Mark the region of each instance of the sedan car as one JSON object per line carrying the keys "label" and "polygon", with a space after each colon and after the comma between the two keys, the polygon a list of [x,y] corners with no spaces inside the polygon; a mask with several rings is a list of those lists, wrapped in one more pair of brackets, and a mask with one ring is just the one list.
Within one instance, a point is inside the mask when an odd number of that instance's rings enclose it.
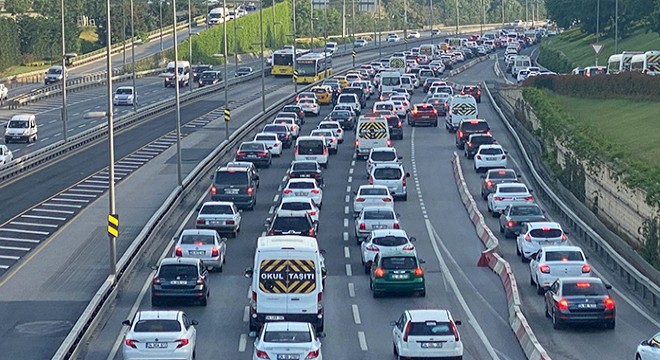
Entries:
{"label": "sedan car", "polygon": [[248,75],[254,72],[254,69],[251,67],[239,67],[235,73],[235,77],[239,77]]}
{"label": "sedan car", "polygon": [[311,160],[298,160],[296,161],[292,161],[291,165],[287,171],[288,179],[297,178],[311,178],[315,179],[317,183],[321,186],[325,185],[324,184],[322,169],[318,162]]}
{"label": "sedan car", "polygon": [[419,124],[427,124],[431,126],[438,127],[438,110],[431,104],[424,103],[422,104],[417,104],[413,105],[412,110],[408,114],[408,125],[415,126]]}
{"label": "sedan car", "polygon": [[342,129],[347,130],[353,130],[355,126],[356,120],[353,115],[352,111],[346,110],[334,110],[324,119],[327,121],[334,121],[339,123]]}
{"label": "sedan car", "polygon": [[4,144],[0,144],[0,165],[4,165],[10,163],[13,159],[13,154],[11,150],[5,145]]}
{"label": "sedan car", "polygon": [[503,210],[499,220],[499,232],[504,234],[505,238],[511,238],[515,236],[514,234],[521,231],[522,227],[525,223],[533,222],[546,221],[545,211],[543,210],[535,203],[522,202],[520,203],[513,203],[509,205]]}
{"label": "sedan car", "polygon": [[320,129],[330,129],[334,131],[337,137],[340,144],[343,143],[344,139],[344,131],[340,123],[336,121],[321,121],[318,126],[317,128]]}
{"label": "sedan car", "polygon": [[302,98],[304,99],[300,99],[297,103],[303,110],[306,114],[309,113],[315,115],[313,116],[318,116],[320,113],[320,107],[315,98]]}
{"label": "sedan car", "polygon": [[479,86],[473,85],[467,85],[463,87],[461,91],[461,95],[470,95],[474,97],[477,103],[481,103],[481,90]]}
{"label": "sedan car", "polygon": [[255,166],[270,167],[272,160],[272,156],[270,151],[266,145],[262,142],[250,141],[252,142],[244,142],[240,145],[238,150],[235,156],[235,161],[242,161],[253,162]]}
{"label": "sedan car", "polygon": [[403,254],[407,252],[414,253],[416,249],[412,243],[416,240],[413,236],[409,238],[405,231],[400,229],[388,229],[386,230],[373,230],[367,239],[361,243],[361,261],[367,275],[369,274],[373,260],[377,254],[388,254],[393,252]]}
{"label": "sedan car", "polygon": [[298,125],[304,125],[305,121],[305,114],[302,108],[298,105],[286,105],[282,108],[281,112],[286,112],[284,113],[292,112],[297,114],[300,122]]}
{"label": "sedan car", "polygon": [[[215,229],[210,229],[187,229],[183,230],[176,243],[172,254],[174,257],[193,258],[201,259],[206,267],[211,270],[215,270],[222,272],[226,254],[226,246],[225,239],[221,238]],[[204,220],[205,224],[208,221]],[[208,205],[211,207],[215,205]]]}
{"label": "sedan car", "polygon": [[292,136],[288,126],[279,124],[266,124],[261,132],[266,133],[274,133],[278,135],[278,137],[282,143],[283,148],[291,148],[293,141],[293,136]]}
{"label": "sedan car", "polygon": [[[153,308],[159,306],[166,300],[189,300],[197,302],[202,306],[206,306],[209,293],[208,269],[201,259],[192,257],[175,257],[162,259],[156,269],[156,273],[153,278],[151,286],[151,304]],[[217,236],[215,232],[212,233]]]}
{"label": "sedan car", "polygon": [[387,186],[393,197],[406,201],[407,201],[407,178],[410,177],[410,173],[405,172],[401,164],[396,164],[387,163],[383,164],[377,164],[373,166],[369,175],[369,179],[368,181],[369,185],[382,185]]}
{"label": "sedan car", "polygon": [[318,222],[314,222],[309,214],[303,211],[295,210],[279,210],[275,215],[273,219],[267,218],[266,221],[267,235],[298,235],[316,237]]}
{"label": "sedan car", "polygon": [[138,101],[137,94],[133,86],[119,86],[115,91],[113,98],[113,105],[117,106],[124,105],[136,105]]}
{"label": "sedan car", "polygon": [[368,45],[368,41],[365,39],[356,39],[354,42],[354,47],[358,48],[367,46]]}
{"label": "sedan car", "polygon": [[479,146],[479,147],[475,154],[473,165],[476,172],[482,171],[486,169],[497,168],[507,168],[507,153],[500,144],[484,144]]}
{"label": "sedan car", "polygon": [[254,351],[253,360],[272,359],[278,359],[322,360],[321,343],[314,328],[310,323],[298,322],[267,322],[262,327],[254,343]]}
{"label": "sedan car", "polygon": [[607,329],[615,329],[616,306],[614,301],[609,294],[610,286],[603,283],[601,279],[594,277],[585,278],[579,277],[577,278],[558,278],[545,293],[545,315],[552,319],[553,328],[560,329],[566,324],[591,324],[595,323],[603,325]]}
{"label": "sedan car", "polygon": [[306,212],[311,218],[313,222],[318,223],[320,214],[320,210],[311,198],[307,197],[299,196],[292,197],[285,197],[281,199],[281,202],[276,212],[280,212],[280,210],[289,211],[297,211]]}
{"label": "sedan car", "polygon": [[189,360],[194,359],[195,355],[197,335],[196,328],[198,321],[189,319],[185,312],[174,310],[167,311],[138,311],[133,320],[125,320],[121,324],[128,327],[122,346],[122,359],[127,360],[162,359],[184,359]]}
{"label": "sedan car", "polygon": [[212,229],[221,234],[227,234],[235,238],[240,230],[241,215],[235,205],[231,202],[210,201],[203,204],[198,213],[196,220],[196,227],[199,229]]}
{"label": "sedan car", "polygon": [[534,199],[526,185],[521,183],[501,183],[496,185],[495,192],[488,195],[488,212],[492,214],[492,216],[497,217],[501,215],[501,213],[505,208],[513,203],[522,202],[532,203]]}
{"label": "sedan car", "polygon": [[365,207],[380,206],[393,207],[394,200],[387,187],[382,185],[361,185],[355,193],[353,204],[354,215],[356,218]]}
{"label": "sedan car", "polygon": [[337,154],[338,150],[339,139],[334,130],[330,129],[315,129],[310,132],[310,136],[323,136],[326,140],[326,144],[328,148],[330,154]]}
{"label": "sedan car", "polygon": [[543,246],[564,245],[567,240],[567,233],[564,232],[560,224],[555,222],[533,222],[524,224],[520,232],[515,235],[517,235],[516,244],[516,254],[520,256],[523,262],[532,258]]}
{"label": "sedan car", "polygon": [[281,113],[280,112],[279,116],[274,119],[272,123],[275,124],[285,125],[288,127],[291,134],[294,139],[295,139],[299,136],[300,130],[300,126],[297,125],[295,117],[286,117],[286,115],[281,115]]}
{"label": "sedan car", "polygon": [[486,175],[482,175],[483,183],[482,181],[480,193],[483,199],[487,200],[489,194],[495,191],[497,185],[501,183],[505,183],[518,182],[520,176],[516,174],[515,170],[511,169],[493,169],[487,171]]}
{"label": "sedan car", "polygon": [[373,230],[384,229],[400,229],[399,217],[392,207],[388,206],[370,206],[368,207],[364,207],[355,220],[355,232],[356,242],[359,244],[370,235]]}
{"label": "sedan car", "polygon": [[408,39],[416,39],[421,37],[420,33],[416,31],[412,31],[408,33]]}
{"label": "sedan car", "polygon": [[420,265],[424,262],[417,258],[416,253],[408,251],[401,253],[392,252],[385,254],[377,254],[372,263],[370,271],[370,288],[374,298],[378,297],[386,293],[415,293],[424,298],[426,294],[425,285],[424,271]]}
{"label": "sedan car", "polygon": [[580,247],[574,246],[545,246],[540,249],[530,262],[530,285],[535,286],[539,295],[542,295],[549,286],[557,279],[563,277],[591,277],[591,267],[587,262],[587,258]]}
{"label": "sedan car", "polygon": [[283,189],[283,193],[282,197],[302,196],[306,197],[311,198],[320,209],[322,206],[323,191],[319,185],[314,179],[299,178],[290,178],[287,183]]}
{"label": "sedan car", "polygon": [[494,138],[491,134],[471,134],[468,138],[467,142],[465,143],[464,150],[464,156],[468,159],[473,159],[475,154],[479,149],[481,145],[489,145],[496,144],[496,140]]}
{"label": "sedan car", "polygon": [[277,134],[273,133],[257,133],[252,141],[259,142],[263,142],[269,150],[272,155],[277,157],[281,156],[283,147],[282,142],[279,138]]}
{"label": "sedan car", "polygon": [[642,341],[637,347],[635,360],[660,360],[660,333],[656,333],[652,338]]}
{"label": "sedan car", "polygon": [[459,320],[454,320],[450,312],[443,309],[417,309],[413,310],[405,310],[397,320],[391,322],[392,329],[393,353],[400,358],[409,357],[420,357],[429,358],[436,357],[461,359],[463,355],[463,345],[457,327],[463,323]]}

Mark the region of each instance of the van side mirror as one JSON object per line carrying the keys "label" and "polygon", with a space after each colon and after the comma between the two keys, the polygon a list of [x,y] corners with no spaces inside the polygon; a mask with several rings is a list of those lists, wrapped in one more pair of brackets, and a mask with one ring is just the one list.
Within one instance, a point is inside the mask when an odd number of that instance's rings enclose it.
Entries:
{"label": "van side mirror", "polygon": [[409,178],[411,176],[409,172],[406,173],[406,178]]}
{"label": "van side mirror", "polygon": [[265,226],[267,227],[271,225],[272,221],[272,219],[271,218],[267,218],[265,221]]}
{"label": "van side mirror", "polygon": [[253,269],[249,267],[245,269],[244,276],[247,278],[252,278],[253,274]]}
{"label": "van side mirror", "polygon": [[455,325],[462,325],[462,321],[458,320],[454,321]]}
{"label": "van side mirror", "polygon": [[131,320],[124,320],[123,322],[122,320],[122,325],[125,326],[131,326],[132,322],[131,324]]}
{"label": "van side mirror", "polygon": [[193,326],[196,326],[200,323],[196,320],[192,320],[191,323]]}
{"label": "van side mirror", "polygon": [[416,238],[414,237],[410,237],[409,240],[411,242],[415,242],[416,240]]}

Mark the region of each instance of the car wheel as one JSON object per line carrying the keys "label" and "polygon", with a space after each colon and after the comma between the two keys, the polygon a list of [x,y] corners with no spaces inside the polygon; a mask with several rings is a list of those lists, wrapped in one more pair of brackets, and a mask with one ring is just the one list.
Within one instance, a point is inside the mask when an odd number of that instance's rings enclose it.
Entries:
{"label": "car wheel", "polygon": [[435,121],[434,122],[433,126],[436,127],[438,127],[438,121],[437,120]]}
{"label": "car wheel", "polygon": [[217,272],[222,273],[224,269],[224,265],[223,267],[224,261],[224,257],[223,260],[220,265],[217,269]]}
{"label": "car wheel", "polygon": [[501,222],[499,226],[499,231],[500,233],[504,233],[505,231],[504,227],[501,225]]}
{"label": "car wheel", "polygon": [[536,280],[536,290],[538,295],[543,295],[545,291],[544,290],[542,286],[540,284],[538,278]]}
{"label": "car wheel", "polygon": [[638,360],[642,360],[641,356],[638,354],[637,353],[635,359]]}
{"label": "car wheel", "polygon": [[392,351],[395,356],[398,356],[398,352],[395,344],[393,343]]}
{"label": "car wheel", "polygon": [[547,301],[544,301],[544,310],[545,316],[546,318],[550,318],[551,316],[548,310],[547,303]]}
{"label": "car wheel", "polygon": [[208,301],[207,297],[210,295],[208,293],[207,295],[203,297],[204,298],[200,301],[200,305],[204,307],[206,307],[208,305]]}
{"label": "car wheel", "polygon": [[521,254],[520,250],[518,246],[518,244],[516,244],[516,255],[521,256]]}
{"label": "car wheel", "polygon": [[426,295],[426,290],[423,290],[419,292],[419,296],[421,297],[425,297]]}
{"label": "car wheel", "polygon": [[562,325],[556,315],[556,313],[553,309],[552,314],[552,320],[553,328],[556,329],[561,329]]}
{"label": "car wheel", "polygon": [[153,296],[151,298],[151,306],[153,307],[157,307],[161,306],[161,300]]}
{"label": "car wheel", "polygon": [[249,322],[249,332],[257,332],[259,330],[259,326],[251,319]]}
{"label": "car wheel", "polygon": [[372,267],[368,266],[370,265],[364,264],[364,268],[365,274],[369,275],[368,274],[370,273],[370,268]]}
{"label": "car wheel", "polygon": [[521,252],[520,259],[522,263],[526,263],[527,261],[526,257],[524,256],[524,252],[523,254],[521,250]]}
{"label": "car wheel", "polygon": [[535,286],[536,284],[532,275],[530,271],[530,275],[529,279],[530,285]]}
{"label": "car wheel", "polygon": [[616,325],[615,319],[611,321],[605,323],[605,328],[609,330],[611,330],[615,329]]}
{"label": "car wheel", "polygon": [[493,210],[491,213],[492,217],[496,218],[500,218],[498,217],[502,215],[498,212]]}

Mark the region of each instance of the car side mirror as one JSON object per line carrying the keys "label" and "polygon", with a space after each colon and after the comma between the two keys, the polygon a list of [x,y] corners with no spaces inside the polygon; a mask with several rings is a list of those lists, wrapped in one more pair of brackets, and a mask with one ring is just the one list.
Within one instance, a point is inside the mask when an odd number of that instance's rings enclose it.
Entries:
{"label": "car side mirror", "polygon": [[153,270],[158,270],[158,267],[156,266],[151,266],[150,268]]}
{"label": "car side mirror", "polygon": [[214,179],[214,175],[210,175],[210,179],[213,180]]}
{"label": "car side mirror", "polygon": [[398,158],[397,156],[398,160],[402,160],[403,158],[403,156],[398,156]]}
{"label": "car side mirror", "polygon": [[328,252],[324,249],[320,249],[319,252],[321,255],[324,255]]}
{"label": "car side mirror", "polygon": [[245,269],[244,276],[247,278],[252,278],[253,274],[253,269],[249,267]]}
{"label": "car side mirror", "polygon": [[327,270],[326,268],[322,268],[321,271],[322,276],[323,278],[327,277]]}
{"label": "car side mirror", "polygon": [[122,320],[122,325],[125,326],[131,326],[131,320],[124,320],[123,322]]}
{"label": "car side mirror", "polygon": [[418,260],[420,264],[424,264],[427,262],[423,259],[420,259]]}
{"label": "car side mirror", "polygon": [[414,237],[410,237],[409,240],[411,242],[415,242],[416,240],[416,238]]}
{"label": "car side mirror", "polygon": [[528,189],[529,193],[533,193],[535,191],[532,189]]}
{"label": "car side mirror", "polygon": [[520,178],[523,176],[521,174],[517,174],[517,177]]}
{"label": "car side mirror", "polygon": [[265,226],[267,227],[271,225],[272,221],[272,219],[271,218],[267,218],[265,221]]}
{"label": "car side mirror", "polygon": [[609,284],[606,284],[605,287],[606,289],[611,290],[612,288],[613,287]]}
{"label": "car side mirror", "polygon": [[389,325],[392,326],[396,326],[397,324],[397,322],[395,321],[390,321]]}
{"label": "car side mirror", "polygon": [[480,178],[485,179],[485,175],[480,175]]}
{"label": "car side mirror", "polygon": [[514,235],[519,236],[520,234],[520,232],[518,231],[516,231],[515,230]]}
{"label": "car side mirror", "polygon": [[268,150],[272,150],[274,148],[270,146],[269,145]]}
{"label": "car side mirror", "polygon": [[564,231],[565,236],[566,235],[569,235],[569,232],[568,231]]}
{"label": "car side mirror", "polygon": [[406,173],[406,178],[409,178],[411,176],[409,172]]}
{"label": "car side mirror", "polygon": [[191,325],[196,326],[200,323],[196,320],[192,320],[191,323]]}

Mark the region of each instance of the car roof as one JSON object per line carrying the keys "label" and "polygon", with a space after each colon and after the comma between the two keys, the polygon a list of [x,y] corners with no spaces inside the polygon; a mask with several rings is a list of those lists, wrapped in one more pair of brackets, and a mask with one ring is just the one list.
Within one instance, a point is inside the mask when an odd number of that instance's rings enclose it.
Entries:
{"label": "car roof", "polygon": [[250,145],[254,144],[263,145],[263,143],[259,141],[245,141],[240,144],[240,146],[246,145]]}
{"label": "car roof", "polygon": [[312,183],[316,184],[316,180],[315,179],[307,178],[292,178],[288,180],[287,184],[296,182],[299,183]]}
{"label": "car roof", "polygon": [[526,224],[530,229],[549,228],[558,229],[562,229],[561,225],[559,223],[555,222],[527,222]]}
{"label": "car roof", "polygon": [[164,319],[169,320],[177,320],[182,312],[175,310],[164,310],[156,311],[149,310],[145,311],[140,311],[136,314],[135,321],[148,320]]}
{"label": "car roof", "polygon": [[400,236],[408,238],[408,236],[405,230],[399,229],[378,229],[376,230],[372,230],[371,234],[372,238],[374,237],[395,236]]}
{"label": "car roof", "polygon": [[16,114],[18,115],[13,115],[10,121],[13,120],[28,120],[35,115],[29,114]]}
{"label": "car roof", "polygon": [[292,197],[285,197],[281,199],[281,203],[291,203],[298,202],[311,203],[314,201],[309,197],[299,196],[296,196]]}
{"label": "car roof", "polygon": [[218,233],[215,230],[211,229],[184,229],[181,234],[182,235],[205,235],[214,236]]}
{"label": "car roof", "polygon": [[583,252],[582,248],[578,246],[562,245],[551,245],[549,246],[545,246],[541,247],[542,252],[543,251],[576,251]]}
{"label": "car roof", "polygon": [[309,328],[309,323],[301,322],[268,322],[264,325],[266,331],[309,331],[310,327]]}
{"label": "car roof", "polygon": [[[233,202],[225,201],[208,201],[203,203],[202,207],[207,206],[217,205],[218,206],[232,206],[233,204]],[[188,230],[184,230],[184,232],[188,231],[189,230],[202,230],[200,229],[186,229]]]}
{"label": "car roof", "polygon": [[316,239],[312,237],[296,235],[275,235],[273,236],[263,236],[258,238],[257,250],[258,249],[267,247],[272,248],[278,248],[295,247],[295,249],[303,249],[318,250],[318,244]]}
{"label": "car roof", "polygon": [[368,207],[364,207],[362,211],[379,212],[394,212],[394,210],[392,207],[386,206],[366,206]]}
{"label": "car roof", "polygon": [[291,166],[295,165],[293,164],[304,163],[316,163],[318,167],[318,162],[315,160],[295,160],[291,162]]}
{"label": "car roof", "polygon": [[505,183],[498,183],[496,186],[497,189],[507,187],[523,187],[528,190],[527,186],[523,183],[517,182],[509,182]]}
{"label": "car roof", "polygon": [[275,217],[303,217],[307,218],[310,216],[304,211],[298,210],[294,210],[278,209],[275,215]]}
{"label": "car roof", "polygon": [[497,144],[483,144],[485,145],[480,145],[479,150],[477,151],[481,151],[483,149],[487,149],[491,148],[491,149],[495,148],[499,149],[503,149],[503,147],[501,145]]}
{"label": "car roof", "polygon": [[244,169],[250,168],[254,168],[255,166],[254,164],[250,162],[238,161],[231,161],[233,162],[229,162],[224,166],[227,168],[246,168]]}
{"label": "car roof", "polygon": [[312,140],[325,141],[324,137],[320,136],[299,136],[297,139],[297,141],[306,140]]}
{"label": "car roof", "polygon": [[446,322],[450,321],[450,314],[448,310],[438,309],[417,309],[413,310],[406,310],[409,316],[413,322],[436,321]]}
{"label": "car roof", "polygon": [[[181,264],[186,265],[198,265],[201,261],[201,260],[197,258],[181,257],[172,257],[168,258],[165,258],[160,261],[160,266],[167,265]],[[210,230],[213,231],[215,230]]]}
{"label": "car roof", "polygon": [[272,137],[276,137],[276,140],[279,139],[277,134],[276,133],[266,132],[260,132],[255,135],[255,139],[258,135],[259,136],[267,135]]}
{"label": "car roof", "polygon": [[393,147],[375,147],[370,150],[370,152],[396,152],[396,149]]}

